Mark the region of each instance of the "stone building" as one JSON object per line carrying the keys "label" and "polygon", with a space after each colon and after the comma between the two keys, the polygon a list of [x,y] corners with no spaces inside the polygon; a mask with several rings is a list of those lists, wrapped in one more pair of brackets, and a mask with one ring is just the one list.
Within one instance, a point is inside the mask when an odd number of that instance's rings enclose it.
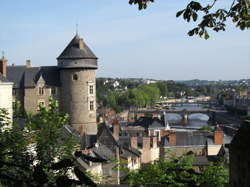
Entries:
{"label": "stone building", "polygon": [[7,61],[3,56],[0,60],[0,108],[2,108],[6,109],[9,115],[8,118],[9,116],[10,121],[12,121],[13,112],[12,101],[12,95],[13,83],[8,80],[7,81],[6,74],[6,69]]}
{"label": "stone building", "polygon": [[97,133],[96,116],[96,91],[95,84],[97,64],[97,58],[78,34],[75,35],[75,36],[59,56],[57,59],[57,66],[50,66],[32,67],[30,59],[26,61],[26,65],[22,66],[17,66],[13,65],[9,66],[4,70],[6,73],[7,79],[14,82],[13,95],[13,100],[20,100],[23,111],[27,112],[36,113],[38,109],[39,104],[47,106],[50,97],[58,100],[62,111],[68,113],[70,116],[71,125],[82,134],[94,135]]}
{"label": "stone building", "polygon": [[217,126],[214,132],[202,131],[168,131],[167,135],[162,138],[161,147],[160,153],[161,157],[168,157],[168,152],[178,157],[182,156],[190,152],[191,152],[196,156],[217,156],[219,153],[224,143],[224,134],[222,130],[218,127]]}
{"label": "stone building", "polygon": [[233,187],[239,187],[237,186],[244,187],[249,187],[250,185],[250,155],[250,145],[249,147],[250,139],[250,135],[249,137],[250,131],[250,120],[246,120],[239,129],[237,133],[234,137],[229,146],[229,157],[230,181],[230,185]]}

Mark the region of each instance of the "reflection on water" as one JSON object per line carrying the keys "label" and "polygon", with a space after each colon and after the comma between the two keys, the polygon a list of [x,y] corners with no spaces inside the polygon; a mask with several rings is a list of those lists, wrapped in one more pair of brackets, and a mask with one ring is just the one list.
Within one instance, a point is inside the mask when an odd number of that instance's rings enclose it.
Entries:
{"label": "reflection on water", "polygon": [[[198,113],[194,113],[189,115],[187,121],[183,120],[181,115],[173,113],[167,113],[166,116],[171,126],[185,126],[195,128],[200,128],[209,124],[208,123],[209,118],[206,114]],[[172,109],[179,110],[198,110],[203,109],[203,106],[199,104],[179,104],[181,105],[177,105]]]}

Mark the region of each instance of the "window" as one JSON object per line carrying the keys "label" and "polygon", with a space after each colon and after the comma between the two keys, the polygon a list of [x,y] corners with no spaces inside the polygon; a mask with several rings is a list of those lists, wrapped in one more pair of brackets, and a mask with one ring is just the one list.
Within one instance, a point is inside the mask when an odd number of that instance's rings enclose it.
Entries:
{"label": "window", "polygon": [[93,85],[90,85],[89,88],[89,94],[92,95],[94,94],[94,89]]}
{"label": "window", "polygon": [[39,87],[39,94],[40,96],[44,95],[44,88],[43,87]]}
{"label": "window", "polygon": [[56,88],[52,87],[54,88],[51,88],[51,95],[56,95]]}
{"label": "window", "polygon": [[40,101],[39,104],[40,105],[44,106],[45,104],[45,102],[44,101]]}
{"label": "window", "polygon": [[39,106],[45,106],[45,101],[43,100],[38,100],[37,104],[38,102],[37,110],[39,110]]}
{"label": "window", "polygon": [[13,89],[12,95],[15,96],[16,96],[16,89]]}
{"label": "window", "polygon": [[93,111],[94,109],[94,101],[90,101],[90,106],[89,107],[90,111]]}
{"label": "window", "polygon": [[73,75],[73,80],[76,80],[74,81],[78,80],[78,75],[76,74]]}

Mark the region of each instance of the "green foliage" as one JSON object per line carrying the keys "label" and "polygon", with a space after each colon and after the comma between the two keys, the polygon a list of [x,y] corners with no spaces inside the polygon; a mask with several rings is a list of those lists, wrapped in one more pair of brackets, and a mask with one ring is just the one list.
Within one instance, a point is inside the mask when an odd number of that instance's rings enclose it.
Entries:
{"label": "green foliage", "polygon": [[218,163],[210,163],[210,164],[203,172],[199,179],[200,186],[209,187],[215,187],[213,186],[220,187],[229,186],[228,183],[229,174],[228,169],[225,168],[222,164]]}
{"label": "green foliage", "polygon": [[201,130],[208,131],[212,132],[213,130],[214,129],[210,126],[206,125],[207,126],[203,126],[203,127],[199,129]]}
{"label": "green foliage", "polygon": [[[221,31],[225,31],[226,25],[229,19],[234,23],[236,27],[240,28],[242,30],[248,29],[250,26],[250,0],[233,0],[229,1],[229,8],[216,8],[217,0],[212,0],[212,3],[208,4],[204,6],[199,3],[200,2],[195,1],[191,1],[186,7],[186,8],[176,13],[176,17],[180,17],[182,15],[184,20],[188,22],[192,20],[195,22],[200,19],[199,24],[194,28],[188,32],[188,36],[198,35],[205,39],[209,39],[208,29],[218,32]],[[129,3],[132,4],[138,4],[139,10],[146,9],[149,2],[155,2],[152,0],[130,0]],[[198,19],[200,14],[201,18]]]}
{"label": "green foliage", "polygon": [[200,173],[195,172],[193,169],[193,162],[194,158],[193,154],[188,156],[182,157],[178,159],[174,158],[169,160],[161,160],[154,164],[144,166],[137,170],[128,173],[128,183],[132,186],[140,186],[140,187],[152,185],[167,186],[173,187],[178,186],[191,186],[189,187],[202,186],[208,187],[217,186],[226,186],[228,183],[228,170],[224,168],[221,163],[212,163],[205,169]]}
{"label": "green foliage", "polygon": [[202,95],[209,96],[215,96],[219,91],[212,85],[205,85],[193,87],[188,86],[184,84],[178,83],[173,82],[175,81],[160,81],[156,83],[145,85],[139,85],[138,82],[127,80],[119,80],[120,84],[124,87],[132,86],[126,90],[119,89],[115,90],[111,88],[109,84],[104,85],[105,79],[101,78],[97,80],[98,84],[97,85],[97,90],[98,102],[102,105],[113,109],[118,112],[131,107],[140,107],[151,106],[155,104],[159,99],[160,101],[160,96],[165,97],[171,97],[178,98],[190,96],[198,96]]}
{"label": "green foliage", "polygon": [[[62,127],[68,123],[68,115],[60,113],[57,101],[51,99],[48,108],[40,105],[39,108],[39,112],[33,116],[29,115],[24,130],[20,129],[16,123],[10,124],[6,118],[7,112],[1,109],[0,110],[0,145],[1,143],[0,152],[0,182],[5,185],[10,186],[63,186],[70,186],[73,184],[87,184],[92,186],[96,186],[85,174],[76,167],[74,152],[78,147],[79,145],[75,138],[71,135],[65,136]],[[72,179],[70,178],[74,172],[79,180]],[[7,126],[10,128],[3,128]]]}

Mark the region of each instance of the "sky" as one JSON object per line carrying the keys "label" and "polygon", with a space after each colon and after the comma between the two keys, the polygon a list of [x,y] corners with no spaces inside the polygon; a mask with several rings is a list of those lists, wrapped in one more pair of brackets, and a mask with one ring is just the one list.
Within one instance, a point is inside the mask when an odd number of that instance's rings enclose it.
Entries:
{"label": "sky", "polygon": [[[232,80],[250,78],[250,30],[241,31],[229,23],[226,32],[216,33],[210,32],[211,38],[207,40],[202,39],[198,37],[189,37],[186,33],[196,25],[193,23],[186,23],[182,19],[174,17],[177,11],[183,9],[189,0],[175,1],[159,0],[150,4],[146,10],[138,11],[137,6],[132,6],[128,4],[128,0],[18,0],[1,0],[0,23],[0,51],[4,51],[5,57],[9,60],[8,64],[23,65],[28,58],[32,61],[32,66],[52,66],[57,64],[56,59],[74,36],[76,33],[76,24],[78,24],[78,33],[92,50],[98,58],[98,64],[97,77],[130,78],[150,78],[160,80],[188,80],[192,79],[213,80]],[[218,6],[225,7],[229,5],[227,0],[222,0]]]}

